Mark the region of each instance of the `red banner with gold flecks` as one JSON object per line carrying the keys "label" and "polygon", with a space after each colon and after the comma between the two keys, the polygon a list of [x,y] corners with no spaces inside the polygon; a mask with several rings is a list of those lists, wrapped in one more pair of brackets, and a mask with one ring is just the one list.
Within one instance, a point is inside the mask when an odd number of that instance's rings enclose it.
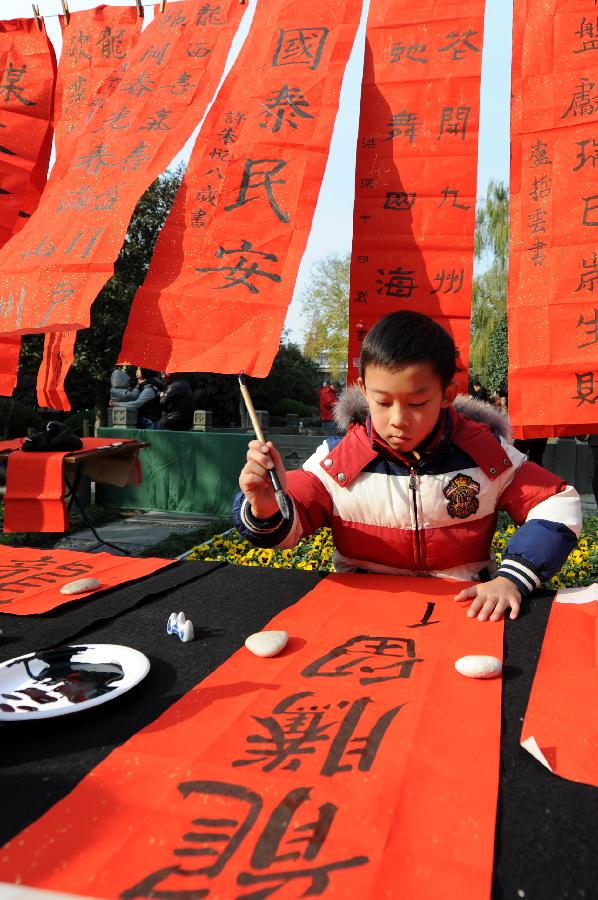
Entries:
{"label": "red banner with gold flecks", "polygon": [[18,336],[0,338],[0,396],[11,396],[16,385],[19,360],[21,345],[21,338]]}
{"label": "red banner with gold flecks", "polygon": [[514,436],[526,438],[573,434],[595,430],[598,419],[598,316],[595,288],[598,284],[598,142],[595,137],[598,120],[598,10],[593,0],[529,0],[514,7],[511,136],[511,232],[508,305],[509,337],[509,412]]}
{"label": "red banner with gold flecks", "polygon": [[58,158],[38,210],[20,233],[0,253],[0,329],[6,333],[78,329],[89,325],[90,305],[110,276],[138,198],[181,148],[204,113],[221,76],[234,33],[246,7],[235,1],[201,4],[188,0],[179,3],[171,2],[150,23],[125,61],[103,83],[86,127],[68,146],[69,152]]}
{"label": "red banner with gold flecks", "polygon": [[430,3],[425,0],[371,4],[366,35],[366,50],[357,152],[353,242],[351,270],[348,379],[357,378],[360,346],[367,331],[382,315],[402,309],[415,310],[433,317],[451,333],[459,350],[462,387],[466,386],[473,266],[480,85],[485,0],[469,0],[460,4]]}
{"label": "red banner with gold flecks", "polygon": [[[598,708],[596,703],[598,612],[598,585],[594,584],[588,587],[559,592],[552,607],[523,724],[520,743],[552,772],[564,778],[598,787]],[[567,648],[567,663],[563,665],[563,648]]]}
{"label": "red banner with gold flecks", "polygon": [[115,69],[128,61],[130,52],[140,36],[143,19],[139,15],[136,6],[118,7],[101,5],[92,9],[69,13],[68,23],[64,16],[60,16],[63,44],[58,70],[55,111],[55,136],[57,157],[62,154],[64,144],[75,131],[85,125],[85,120],[94,110],[99,88],[106,77]]}
{"label": "red banner with gold flecks", "polygon": [[74,330],[70,332],[53,332],[45,335],[43,359],[38,374],[36,387],[38,404],[42,407],[66,411],[72,409],[64,388],[65,380],[74,358],[74,347],[77,334]]}
{"label": "red banner with gold flecks", "polygon": [[433,579],[407,578],[351,575],[330,577],[267,626],[288,631],[290,642],[279,657],[259,660],[244,648],[152,723],[114,751],[53,808],[3,847],[0,857],[1,881],[80,895],[107,898],[265,898],[281,890],[280,897],[329,896],[335,897],[482,900],[490,897],[499,771],[501,680],[469,680],[455,672],[454,659],[476,652],[502,656],[503,623],[471,620],[454,601],[455,583]]}
{"label": "red banner with gold flecks", "polygon": [[360,17],[361,0],[314,0],[307,11],[292,0],[258,3],[250,36],[204,123],[173,210],[159,238],[147,279],[135,298],[119,359],[158,369],[231,373],[243,370],[255,376],[267,376],[279,346],[281,332],[307,240],[329,150],[342,79]]}

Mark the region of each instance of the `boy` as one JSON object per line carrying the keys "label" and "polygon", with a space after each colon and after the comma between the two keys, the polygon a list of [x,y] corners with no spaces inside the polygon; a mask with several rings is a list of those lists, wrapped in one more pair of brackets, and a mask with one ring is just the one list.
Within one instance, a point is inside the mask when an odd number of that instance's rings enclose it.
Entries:
{"label": "boy", "polygon": [[[472,600],[467,615],[498,620],[509,607],[511,619],[517,618],[522,598],[558,571],[575,545],[581,529],[581,508],[578,493],[556,476],[528,461],[511,443],[507,421],[487,404],[461,395],[456,401],[456,346],[446,331],[429,317],[404,310],[385,316],[368,333],[362,345],[358,385],[346,392],[337,409],[337,424],[347,435],[327,439],[299,470],[286,474],[280,456],[271,443],[251,442],[239,481],[242,492],[235,500],[233,514],[236,528],[254,544],[267,547],[290,547],[323,525],[331,525],[336,548],[335,565],[336,572],[361,571],[442,576],[479,582],[457,593],[455,600]],[[517,523],[524,523],[507,545],[499,571],[495,575],[490,549],[498,509],[505,509]],[[291,502],[291,518],[287,522],[280,516],[267,470],[275,466]]]}

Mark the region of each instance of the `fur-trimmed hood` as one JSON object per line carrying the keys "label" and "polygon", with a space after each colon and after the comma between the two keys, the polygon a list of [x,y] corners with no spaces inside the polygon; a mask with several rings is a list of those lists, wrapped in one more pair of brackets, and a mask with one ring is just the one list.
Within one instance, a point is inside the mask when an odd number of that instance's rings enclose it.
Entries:
{"label": "fur-trimmed hood", "polygon": [[[469,419],[485,424],[508,441],[513,442],[508,420],[502,415],[489,403],[464,394],[458,394],[452,406],[457,412]],[[345,432],[351,423],[357,422],[365,424],[369,411],[365,398],[357,385],[353,385],[345,390],[341,395],[335,407],[334,416],[337,427],[341,432]]]}

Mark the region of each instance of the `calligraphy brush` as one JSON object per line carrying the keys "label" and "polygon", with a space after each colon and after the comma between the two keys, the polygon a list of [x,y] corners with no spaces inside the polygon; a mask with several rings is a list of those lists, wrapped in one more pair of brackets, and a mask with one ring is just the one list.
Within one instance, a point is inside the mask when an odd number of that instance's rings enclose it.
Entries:
{"label": "calligraphy brush", "polygon": [[[258,440],[265,444],[266,440],[250,396],[246,382],[244,373],[242,371],[238,376],[241,393],[255,433]],[[274,490],[276,499],[280,512],[285,520],[290,519],[290,512],[287,500],[275,468],[268,470]]]}

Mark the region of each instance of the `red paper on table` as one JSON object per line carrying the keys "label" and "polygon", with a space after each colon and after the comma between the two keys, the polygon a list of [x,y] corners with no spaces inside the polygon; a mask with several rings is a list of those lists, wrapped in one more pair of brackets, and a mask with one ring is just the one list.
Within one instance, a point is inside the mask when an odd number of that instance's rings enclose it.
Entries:
{"label": "red paper on table", "polygon": [[281,896],[329,895],[362,898],[399,897],[403,900],[482,900],[490,897],[499,770],[501,680],[469,680],[456,673],[454,659],[474,652],[502,656],[503,623],[472,621],[454,601],[455,583],[447,580],[350,575],[328,577],[294,606],[277,616],[268,627],[287,630],[292,638],[280,656],[259,660],[243,648],[151,724],[110,754],[61,801],[2,848],[0,880],[80,895],[131,900],[136,897],[265,897],[282,888]]}
{"label": "red paper on table", "polygon": [[58,157],[38,209],[20,233],[0,253],[0,296],[7,299],[0,326],[4,333],[75,330],[89,325],[91,303],[110,277],[137,200],[183,146],[203,114],[217,86],[237,25],[246,7],[233,0],[224,3],[199,5],[191,0],[169,3],[163,14],[157,14],[118,69],[104,81],[88,123],[68,144],[68,152]]}
{"label": "red paper on table", "polygon": [[349,345],[348,380],[357,379],[360,348],[364,335],[381,316],[400,309],[414,310],[431,316],[451,333],[460,352],[460,385],[466,390],[469,346],[476,194],[480,83],[485,0],[468,0],[462,3],[431,3],[426,0],[392,0],[386,3],[371,3],[368,21],[357,152],[349,317]]}
{"label": "red paper on table", "polygon": [[598,59],[593,33],[598,34],[598,17],[594,2],[528,0],[514,5],[511,129],[511,224],[508,305],[509,333],[509,415],[514,436],[522,438],[577,434],[592,430],[598,420],[598,327],[594,287],[598,280],[595,230],[598,225],[598,178],[596,132],[598,117]]}
{"label": "red paper on table", "polygon": [[64,382],[74,359],[74,348],[77,332],[70,332],[54,332],[46,334],[44,344],[44,353],[38,374],[36,387],[38,404],[42,407],[66,411],[72,409],[64,388]]}
{"label": "red paper on table", "polygon": [[327,159],[343,76],[359,20],[363,0],[312,0],[308,16],[294,0],[272,0],[257,5],[249,36],[201,130],[173,209],[159,237],[147,278],[134,299],[119,359],[160,370],[237,372],[266,377],[280,345],[280,336],[304,252]]}
{"label": "red paper on table", "polygon": [[65,146],[74,132],[85,125],[85,119],[94,109],[97,102],[105,99],[105,93],[99,91],[103,81],[112,71],[129,60],[130,52],[139,38],[143,21],[135,6],[101,6],[88,10],[70,12],[68,24],[64,16],[60,16],[63,46],[58,68],[55,111],[55,136],[57,156],[61,156]]}
{"label": "red paper on table", "polygon": [[[106,553],[95,554],[56,549],[43,550],[0,546],[0,612],[18,615],[42,614],[67,603],[89,598],[100,592],[146,576],[164,567],[172,564],[172,560],[153,558],[125,558]],[[100,586],[81,595],[65,595],[60,593],[60,587],[80,578],[94,578],[100,582]]]}
{"label": "red paper on table", "polygon": [[598,786],[598,584],[586,588],[560,592],[553,603],[522,728],[521,745],[555,774],[574,781]]}
{"label": "red paper on table", "polygon": [[[82,438],[82,447],[79,451],[53,452],[24,451],[17,449],[8,456],[4,514],[4,532],[63,532],[69,529],[69,515],[64,502],[66,488],[63,475],[63,457],[89,450],[108,446],[104,438]],[[131,463],[140,481],[140,475],[137,450]],[[123,446],[129,442],[122,441]]]}

